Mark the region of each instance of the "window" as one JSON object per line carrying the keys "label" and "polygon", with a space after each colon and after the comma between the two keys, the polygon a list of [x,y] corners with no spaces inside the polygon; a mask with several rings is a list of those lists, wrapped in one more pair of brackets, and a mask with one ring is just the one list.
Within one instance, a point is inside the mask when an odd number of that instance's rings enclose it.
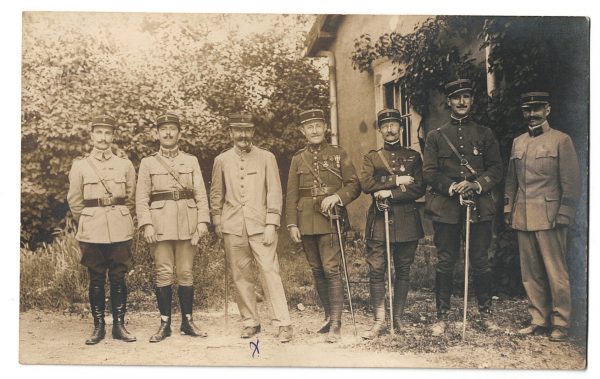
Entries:
{"label": "window", "polygon": [[384,84],[383,86],[384,104],[385,108],[393,108],[399,110],[402,116],[401,125],[403,128],[403,133],[401,139],[402,146],[410,146],[411,144],[410,138],[411,134],[411,123],[409,101],[409,97],[406,93],[404,87],[393,81]]}

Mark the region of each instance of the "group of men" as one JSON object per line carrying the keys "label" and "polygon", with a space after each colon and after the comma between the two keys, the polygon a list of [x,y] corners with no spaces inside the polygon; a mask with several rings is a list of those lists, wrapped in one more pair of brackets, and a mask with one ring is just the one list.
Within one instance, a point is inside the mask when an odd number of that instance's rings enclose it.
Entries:
{"label": "group of men", "polygon": [[[255,127],[248,113],[230,115],[228,126],[233,146],[215,158],[210,191],[208,196],[197,158],[179,149],[180,123],[178,116],[168,113],[158,117],[155,126],[160,145],[159,151],[141,160],[137,182],[133,164],[122,154],[115,155],[111,149],[116,121],[109,116],[95,117],[91,124],[92,152],[72,163],[68,201],[78,226],[77,237],[90,278],[89,297],[95,330],[85,344],[95,345],[105,337],[105,279],[108,271],[113,320],[112,337],[129,342],[137,340],[125,327],[127,291],[125,276],[132,261],[131,245],[135,230],[133,213],[153,256],[156,276],[155,289],[161,324],[149,342],[160,342],[171,335],[172,287],[176,280],[181,314],[181,334],[205,338],[208,334],[193,321],[193,261],[199,239],[206,234],[211,221],[223,244],[237,294],[236,299],[243,325],[241,338],[250,338],[261,331],[252,270],[255,263],[280,343],[292,340],[292,328],[276,250],[283,204],[283,197],[277,162],[273,154],[252,144]],[[423,159],[419,153],[402,145],[402,116],[396,109],[384,109],[377,114],[377,128],[383,139],[383,147],[366,153],[358,175],[344,148],[326,142],[327,123],[322,109],[310,109],[299,114],[299,127],[308,144],[293,156],[288,177],[284,220],[293,242],[302,243],[326,317],[318,332],[326,334],[327,343],[340,341],[344,293],[342,277],[342,240],[338,235],[349,227],[345,207],[363,192],[372,196],[365,231],[373,325],[361,336],[369,340],[387,332],[385,275],[388,263],[394,265],[393,295],[389,298],[394,330],[399,331],[410,285],[409,276],[419,239],[424,236],[416,200],[426,195],[425,213],[432,218],[437,256],[435,296],[438,321],[431,328],[432,335],[443,335],[450,310],[454,266],[460,255],[461,236],[467,221],[472,229],[469,253],[481,324],[490,331],[499,329],[492,317],[491,271],[488,256],[496,205],[492,190],[504,177],[498,143],[492,131],[470,118],[474,90],[470,80],[459,79],[444,86],[451,114],[448,122],[428,134]],[[551,128],[546,120],[550,112],[549,93],[532,91],[521,96],[521,105],[529,130],[514,140],[506,182],[505,221],[518,232],[524,286],[528,296],[532,324],[518,332],[522,334],[541,334],[550,329],[550,340],[561,341],[567,338],[570,316],[569,278],[566,263],[566,229],[573,219],[579,192],[579,171],[573,143],[567,135]],[[470,220],[465,220],[467,206],[473,209]]]}

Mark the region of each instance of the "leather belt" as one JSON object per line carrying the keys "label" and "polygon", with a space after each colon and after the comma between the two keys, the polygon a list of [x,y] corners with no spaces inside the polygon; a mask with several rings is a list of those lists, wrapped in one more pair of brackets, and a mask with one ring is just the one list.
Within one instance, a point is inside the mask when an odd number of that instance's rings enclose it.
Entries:
{"label": "leather belt", "polygon": [[174,191],[157,193],[155,194],[151,194],[150,198],[150,202],[166,200],[175,200],[175,201],[183,199],[193,199],[194,195],[193,190],[189,189]]}
{"label": "leather belt", "polygon": [[338,188],[332,187],[312,187],[308,188],[300,188],[299,191],[299,197],[310,197],[325,196],[333,194],[338,190]]}
{"label": "leather belt", "polygon": [[106,198],[85,199],[83,202],[85,207],[103,207],[117,205],[125,205],[125,198],[123,197],[104,197]]}

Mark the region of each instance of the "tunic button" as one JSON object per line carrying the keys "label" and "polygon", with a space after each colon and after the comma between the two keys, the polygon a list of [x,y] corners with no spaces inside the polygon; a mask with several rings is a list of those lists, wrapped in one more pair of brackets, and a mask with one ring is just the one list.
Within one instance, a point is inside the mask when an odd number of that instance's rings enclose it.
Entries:
{"label": "tunic button", "polygon": [[396,154],[394,153],[390,154],[393,156]]}
{"label": "tunic button", "polygon": [[464,149],[464,145],[460,145],[461,150],[463,147]]}
{"label": "tunic button", "polygon": [[463,139],[463,137],[461,136],[459,136],[459,139]]}
{"label": "tunic button", "polygon": [[462,130],[460,126],[458,129],[460,132]]}
{"label": "tunic button", "polygon": [[244,170],[244,167],[240,167],[241,170]]}
{"label": "tunic button", "polygon": [[245,185],[241,184],[241,188],[244,188],[244,186]]}
{"label": "tunic button", "polygon": [[317,183],[317,180],[313,180],[314,183]]}
{"label": "tunic button", "polygon": [[241,176],[240,179],[243,180],[244,178],[244,176]]}

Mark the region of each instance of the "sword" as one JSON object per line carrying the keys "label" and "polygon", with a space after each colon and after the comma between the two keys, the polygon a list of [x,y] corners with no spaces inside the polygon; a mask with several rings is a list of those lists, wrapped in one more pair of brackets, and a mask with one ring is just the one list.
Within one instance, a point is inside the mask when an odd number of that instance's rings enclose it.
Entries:
{"label": "sword", "polygon": [[461,205],[466,206],[465,235],[465,256],[464,279],[464,291],[463,314],[462,336],[462,340],[464,343],[466,332],[467,311],[468,297],[469,266],[470,235],[471,214],[472,208],[476,203],[472,200],[463,198],[461,194],[460,199]]}
{"label": "sword", "polygon": [[223,245],[223,241],[219,238],[219,245],[221,249],[222,247],[224,254],[224,291],[225,301],[224,308],[225,326],[227,329],[228,325],[228,263],[225,249]]}
{"label": "sword", "polygon": [[340,216],[337,210],[337,205],[334,208],[334,213],[331,217],[335,219],[339,244],[340,246],[343,270],[345,278],[347,292],[350,310],[352,318],[354,329],[354,335],[357,336],[357,329],[354,311],[353,310],[352,298],[350,288],[350,284],[348,274],[347,266],[345,256],[344,247],[340,223]]}
{"label": "sword", "polygon": [[385,200],[375,202],[379,210],[383,210],[384,214],[385,233],[386,245],[387,268],[388,282],[389,310],[390,312],[390,334],[394,335],[393,308],[393,296],[391,268],[391,257],[389,225],[389,203]]}

